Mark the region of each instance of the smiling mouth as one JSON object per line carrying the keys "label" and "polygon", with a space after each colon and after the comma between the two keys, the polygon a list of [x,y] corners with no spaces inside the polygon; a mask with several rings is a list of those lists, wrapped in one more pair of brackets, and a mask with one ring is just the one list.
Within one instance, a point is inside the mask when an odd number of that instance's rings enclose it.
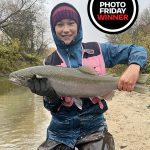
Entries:
{"label": "smiling mouth", "polygon": [[61,36],[64,38],[70,38],[72,36]]}

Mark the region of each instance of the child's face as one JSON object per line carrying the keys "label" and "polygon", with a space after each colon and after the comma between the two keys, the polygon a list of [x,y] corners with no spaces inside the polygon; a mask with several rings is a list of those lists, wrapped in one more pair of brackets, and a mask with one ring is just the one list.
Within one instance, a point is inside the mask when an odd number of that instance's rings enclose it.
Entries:
{"label": "child's face", "polygon": [[75,21],[70,19],[64,19],[62,20],[56,24],[55,29],[56,34],[66,45],[70,44],[77,34],[77,25]]}

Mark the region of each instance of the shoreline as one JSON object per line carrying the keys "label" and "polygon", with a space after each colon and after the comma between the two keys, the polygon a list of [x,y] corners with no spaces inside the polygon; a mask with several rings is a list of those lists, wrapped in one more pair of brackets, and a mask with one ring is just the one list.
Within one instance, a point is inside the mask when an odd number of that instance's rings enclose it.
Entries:
{"label": "shoreline", "polygon": [[120,149],[129,150],[149,150],[150,148],[150,100],[150,96],[145,95],[134,92],[129,93],[127,92],[121,92],[117,91],[114,96],[112,100],[113,101],[107,101],[108,106],[109,108],[105,115],[108,126],[109,132],[113,135],[115,142],[116,150],[122,150]]}

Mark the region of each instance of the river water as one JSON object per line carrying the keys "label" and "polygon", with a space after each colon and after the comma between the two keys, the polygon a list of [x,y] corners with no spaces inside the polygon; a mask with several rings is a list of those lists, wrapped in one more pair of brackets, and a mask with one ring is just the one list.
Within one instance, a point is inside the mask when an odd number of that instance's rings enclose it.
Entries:
{"label": "river water", "polygon": [[50,120],[50,116],[48,111],[43,107],[42,97],[36,95],[30,92],[29,88],[25,88],[11,84],[8,80],[4,78],[0,78],[0,150],[36,150],[39,145],[45,140],[46,136],[46,129],[48,125]]}

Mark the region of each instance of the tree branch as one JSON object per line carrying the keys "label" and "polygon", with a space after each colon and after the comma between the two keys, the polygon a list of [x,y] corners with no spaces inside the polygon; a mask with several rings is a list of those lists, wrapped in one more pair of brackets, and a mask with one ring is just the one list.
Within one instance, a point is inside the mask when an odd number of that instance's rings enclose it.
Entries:
{"label": "tree branch", "polygon": [[[24,7],[25,7],[28,2],[29,1],[24,0],[21,0],[21,4],[22,3],[20,8],[14,12],[13,12],[4,19],[1,21],[0,22],[0,28],[1,28],[3,23],[5,23],[8,19],[22,11]],[[34,1],[34,2],[25,9],[23,10],[25,11],[29,10],[37,1],[37,0]]]}

